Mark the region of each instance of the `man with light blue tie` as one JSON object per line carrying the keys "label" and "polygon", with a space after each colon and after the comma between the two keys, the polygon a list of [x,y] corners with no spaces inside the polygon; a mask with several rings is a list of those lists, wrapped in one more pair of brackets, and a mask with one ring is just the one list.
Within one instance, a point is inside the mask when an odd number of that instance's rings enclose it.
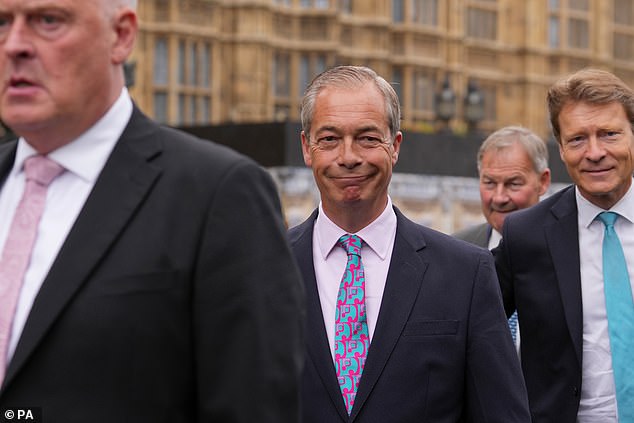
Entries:
{"label": "man with light blue tie", "polygon": [[[501,238],[501,232],[504,219],[511,213],[531,206],[539,202],[541,196],[548,190],[551,180],[551,174],[548,165],[548,151],[545,143],[538,135],[526,128],[518,126],[508,126],[499,129],[488,136],[480,147],[477,156],[477,167],[479,175],[479,187],[482,212],[486,220],[485,223],[467,228],[455,233],[454,236],[490,250],[497,246]],[[516,312],[509,319],[509,325],[518,353],[520,345],[520,334]]]}
{"label": "man with light blue tie", "polygon": [[325,71],[308,86],[302,102],[302,148],[305,163],[311,168],[321,195],[320,205],[306,221],[289,231],[290,242],[304,280],[307,302],[306,352],[301,391],[304,423],[343,423],[476,422],[505,423],[530,421],[523,379],[504,313],[491,253],[412,222],[392,205],[388,192],[392,171],[401,151],[400,108],[397,96],[390,84],[367,67],[341,66]]}
{"label": "man with light blue tie", "polygon": [[534,423],[634,423],[634,308],[632,297],[634,274],[634,191],[632,187],[634,144],[634,91],[615,75],[598,69],[584,69],[556,82],[548,91],[548,107],[554,135],[559,144],[560,155],[574,183],[529,209],[516,212],[504,221],[501,244],[494,250],[507,316],[517,309],[522,326],[522,366],[527,386],[532,417]]}

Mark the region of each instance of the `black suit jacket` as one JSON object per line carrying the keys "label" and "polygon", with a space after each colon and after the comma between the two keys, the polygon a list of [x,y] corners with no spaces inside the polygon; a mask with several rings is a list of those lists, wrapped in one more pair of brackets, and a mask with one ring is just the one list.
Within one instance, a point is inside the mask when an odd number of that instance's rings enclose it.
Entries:
{"label": "black suit jacket", "polygon": [[324,324],[315,277],[312,250],[313,229],[317,211],[301,225],[289,231],[291,245],[303,275],[307,294],[307,353],[302,385],[303,421],[307,423],[356,422],[360,423],[457,422],[529,422],[527,400],[518,360],[507,325],[491,255],[485,250],[413,223],[397,211],[397,233],[379,316],[351,416],[347,416],[335,371]]}
{"label": "black suit jacket", "polygon": [[[228,149],[155,124],[135,109],[38,293],[0,390],[0,409],[22,406],[41,407],[45,423],[98,422],[267,422],[298,421],[298,390],[302,356],[302,288],[298,271],[287,244],[276,189],[267,173],[252,161]],[[3,180],[13,163],[16,142],[0,145],[0,174]]]}
{"label": "black suit jacket", "polygon": [[502,243],[494,252],[507,315],[517,308],[522,336],[521,345],[521,359],[528,392],[533,421],[537,423],[575,423],[580,400],[582,351],[582,306],[576,201],[574,187],[570,186],[528,209],[515,212],[504,220]]}

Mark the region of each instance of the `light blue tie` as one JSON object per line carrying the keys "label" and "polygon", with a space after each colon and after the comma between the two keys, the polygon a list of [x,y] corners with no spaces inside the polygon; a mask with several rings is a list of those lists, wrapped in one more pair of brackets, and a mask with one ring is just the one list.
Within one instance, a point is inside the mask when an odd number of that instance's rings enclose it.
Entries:
{"label": "light blue tie", "polygon": [[510,317],[508,320],[509,328],[511,332],[512,338],[515,345],[517,345],[517,338],[518,322],[518,318],[517,311],[515,311]]}
{"label": "light blue tie", "polygon": [[634,423],[634,302],[626,263],[621,244],[613,226],[618,214],[611,212],[602,212],[597,216],[605,225],[603,245],[603,265],[604,287],[608,320],[608,330],[609,334],[619,419],[619,423]]}

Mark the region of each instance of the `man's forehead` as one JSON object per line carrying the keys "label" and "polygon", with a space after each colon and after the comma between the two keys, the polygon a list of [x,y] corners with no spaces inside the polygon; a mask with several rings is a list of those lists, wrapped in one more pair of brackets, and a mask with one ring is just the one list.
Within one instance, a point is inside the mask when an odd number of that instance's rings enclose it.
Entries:
{"label": "man's forehead", "polygon": [[492,178],[507,179],[511,179],[520,176],[526,176],[532,174],[537,175],[537,173],[528,159],[522,160],[483,161],[480,173],[483,176],[487,176]]}
{"label": "man's forehead", "polygon": [[[0,10],[7,12],[25,12],[33,10],[46,9],[62,9],[72,7],[78,8],[87,6],[91,4],[98,4],[105,3],[109,0],[0,0]],[[117,3],[121,0],[112,0],[113,2]]]}

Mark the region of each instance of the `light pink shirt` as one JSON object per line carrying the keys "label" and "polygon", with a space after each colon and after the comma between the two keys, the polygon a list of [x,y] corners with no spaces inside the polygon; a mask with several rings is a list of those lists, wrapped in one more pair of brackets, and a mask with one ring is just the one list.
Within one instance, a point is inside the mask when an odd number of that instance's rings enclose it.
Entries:
{"label": "light pink shirt", "polygon": [[[366,307],[369,336],[372,341],[381,304],[395,239],[397,222],[391,199],[388,198],[387,206],[381,215],[374,221],[356,233],[364,241],[361,253],[365,273],[366,293]],[[347,256],[344,250],[336,246],[338,239],[347,232],[339,227],[327,217],[320,203],[319,213],[314,226],[313,239],[313,257],[317,284],[324,322],[331,351],[334,358],[334,333],[336,302],[340,283],[347,261]]]}

